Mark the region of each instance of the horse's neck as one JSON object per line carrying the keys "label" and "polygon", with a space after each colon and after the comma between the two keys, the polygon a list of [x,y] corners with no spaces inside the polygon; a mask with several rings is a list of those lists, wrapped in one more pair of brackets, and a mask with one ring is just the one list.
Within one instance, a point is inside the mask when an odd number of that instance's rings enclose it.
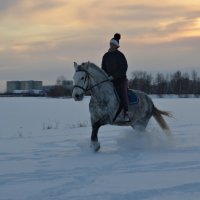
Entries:
{"label": "horse's neck", "polygon": [[[92,98],[94,98],[96,101],[111,102],[110,99],[111,97],[112,99],[112,101],[117,101],[117,100],[113,85],[110,81],[104,81],[108,79],[108,77],[104,75],[105,74],[99,72],[91,71],[92,76],[93,78],[91,80],[91,85],[96,87],[93,87],[91,92]],[[98,86],[95,86],[96,85]]]}
{"label": "horse's neck", "polygon": [[91,73],[92,81],[93,83],[91,84],[95,84],[98,83],[104,80],[108,79],[108,77],[102,72],[101,72],[94,68],[90,68],[88,71],[90,75]]}
{"label": "horse's neck", "polygon": [[92,85],[96,87],[94,87],[92,88],[91,93],[92,97],[99,101],[105,100],[105,97],[107,100],[109,94],[109,98],[110,97],[115,95],[113,87],[111,84],[112,83],[106,82],[104,82],[96,86],[95,85],[103,81],[96,82],[98,81],[91,81]]}
{"label": "horse's neck", "polygon": [[94,122],[104,119],[108,119],[108,120],[111,124],[115,116],[116,111],[118,110],[119,104],[118,100],[115,93],[113,85],[110,81],[106,81],[104,80],[108,80],[108,76],[106,76],[103,72],[99,71],[95,71],[97,72],[91,72],[90,86],[94,88],[91,89],[91,98],[89,106],[91,115],[91,120]]}

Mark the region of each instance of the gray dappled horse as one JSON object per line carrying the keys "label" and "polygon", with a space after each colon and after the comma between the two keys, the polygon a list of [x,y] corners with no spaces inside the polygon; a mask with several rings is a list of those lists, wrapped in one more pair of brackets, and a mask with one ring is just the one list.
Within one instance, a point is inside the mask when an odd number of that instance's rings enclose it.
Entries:
{"label": "gray dappled horse", "polygon": [[139,101],[135,104],[129,104],[129,108],[128,115],[129,113],[130,122],[125,122],[123,119],[123,112],[119,113],[118,110],[120,106],[120,102],[115,90],[113,84],[107,74],[100,68],[92,63],[88,62],[80,65],[74,62],[75,72],[73,79],[74,79],[74,86],[72,96],[75,101],[80,101],[83,99],[85,92],[90,91],[91,93],[91,99],[89,105],[89,109],[91,117],[92,130],[91,139],[91,147],[97,152],[100,148],[100,144],[98,141],[98,131],[100,127],[107,124],[124,126],[131,126],[134,128],[145,129],[152,115],[156,120],[160,126],[169,136],[170,130],[162,115],[170,116],[169,112],[158,110],[154,105],[151,99],[148,95],[141,91],[131,90],[137,97]]}

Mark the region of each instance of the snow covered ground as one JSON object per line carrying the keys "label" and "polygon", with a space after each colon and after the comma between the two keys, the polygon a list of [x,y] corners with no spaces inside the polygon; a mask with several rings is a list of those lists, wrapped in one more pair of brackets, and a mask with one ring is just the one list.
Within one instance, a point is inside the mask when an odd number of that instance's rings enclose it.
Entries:
{"label": "snow covered ground", "polygon": [[82,102],[75,102],[71,99],[27,98],[0,98],[0,200],[66,200],[70,199],[85,200],[123,200],[128,199],[133,200],[200,200],[200,99],[179,99],[175,98],[153,99],[156,106],[161,109],[173,111],[175,119],[166,119],[171,128],[174,137],[171,141],[166,137],[154,119],[150,121],[146,133],[139,133],[128,127],[106,126],[101,128],[99,134],[99,139],[101,143],[101,150],[97,153],[92,152],[89,147],[91,128],[89,118],[88,106],[89,98],[85,98]]}

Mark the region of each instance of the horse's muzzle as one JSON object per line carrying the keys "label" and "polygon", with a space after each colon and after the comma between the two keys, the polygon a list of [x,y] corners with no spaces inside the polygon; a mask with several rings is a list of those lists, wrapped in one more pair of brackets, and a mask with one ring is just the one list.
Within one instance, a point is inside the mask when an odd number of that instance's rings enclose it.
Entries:
{"label": "horse's muzzle", "polygon": [[79,101],[83,100],[84,95],[82,94],[75,94],[73,97],[75,101]]}

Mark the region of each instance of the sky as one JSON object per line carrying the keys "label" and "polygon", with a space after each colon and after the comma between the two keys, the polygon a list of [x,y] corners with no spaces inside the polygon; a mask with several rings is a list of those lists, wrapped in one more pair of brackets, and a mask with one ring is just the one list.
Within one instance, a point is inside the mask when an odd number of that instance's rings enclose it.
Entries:
{"label": "sky", "polygon": [[200,70],[200,0],[139,0],[81,0],[0,0],[0,89],[4,91],[7,80],[42,80],[44,85],[55,84],[58,77],[62,75],[71,81],[74,73],[73,62],[79,63],[90,61],[101,67],[102,57],[109,47],[109,42],[113,35],[117,32],[121,34],[120,49],[125,55],[127,59],[129,67],[127,72],[129,79],[133,70],[139,70],[153,72],[170,72],[176,70]]}

